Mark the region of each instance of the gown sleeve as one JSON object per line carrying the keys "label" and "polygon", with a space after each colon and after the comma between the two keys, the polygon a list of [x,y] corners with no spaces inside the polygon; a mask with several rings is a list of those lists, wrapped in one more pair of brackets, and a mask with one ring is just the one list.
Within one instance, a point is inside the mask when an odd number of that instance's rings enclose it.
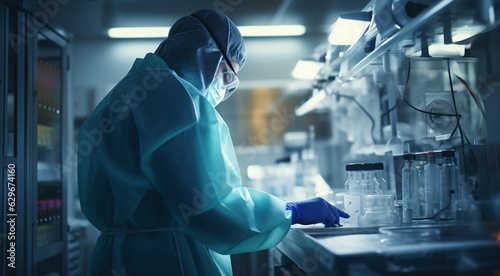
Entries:
{"label": "gown sleeve", "polygon": [[291,224],[291,212],[286,210],[285,201],[262,191],[252,189],[242,186],[241,177],[234,149],[227,126],[212,106],[193,88],[180,82],[173,76],[165,78],[156,89],[150,91],[141,103],[131,111],[139,134],[141,164],[141,168],[149,182],[160,195],[165,206],[179,224],[183,232],[199,241],[218,253],[225,254],[234,254],[262,250],[275,246],[287,233]]}

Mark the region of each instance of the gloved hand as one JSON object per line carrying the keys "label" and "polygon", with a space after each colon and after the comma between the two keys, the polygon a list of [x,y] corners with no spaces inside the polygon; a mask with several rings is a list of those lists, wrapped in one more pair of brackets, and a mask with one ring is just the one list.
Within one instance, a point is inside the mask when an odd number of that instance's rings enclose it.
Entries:
{"label": "gloved hand", "polygon": [[318,197],[306,200],[297,202],[286,202],[286,209],[292,211],[292,225],[297,223],[306,225],[308,224],[323,223],[326,227],[330,227],[341,224],[339,222],[340,217],[349,218],[350,216],[346,213],[338,209],[332,205],[322,198]]}

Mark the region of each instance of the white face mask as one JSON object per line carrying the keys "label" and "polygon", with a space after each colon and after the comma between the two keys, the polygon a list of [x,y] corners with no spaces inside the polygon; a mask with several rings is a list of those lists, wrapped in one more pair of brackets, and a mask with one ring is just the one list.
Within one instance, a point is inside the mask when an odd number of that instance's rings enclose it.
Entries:
{"label": "white face mask", "polygon": [[216,77],[208,88],[207,91],[207,100],[211,103],[213,107],[215,107],[222,102],[225,98],[226,93],[226,89],[222,88],[222,82],[223,84],[222,76],[217,76],[219,77]]}

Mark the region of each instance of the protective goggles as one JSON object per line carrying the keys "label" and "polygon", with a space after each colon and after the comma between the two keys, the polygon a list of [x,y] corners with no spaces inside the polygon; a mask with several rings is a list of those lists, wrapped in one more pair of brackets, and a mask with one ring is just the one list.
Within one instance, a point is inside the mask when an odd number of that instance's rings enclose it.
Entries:
{"label": "protective goggles", "polygon": [[[230,61],[217,38],[212,31],[199,16],[192,14],[192,16],[198,19],[209,33],[219,49],[224,59],[221,63],[219,69],[225,70],[222,75],[223,82],[220,87],[226,89],[226,93],[223,100],[225,100],[234,93],[239,83],[239,80],[237,76],[236,72],[230,62]],[[228,71],[228,74],[224,73]],[[230,70],[225,69],[229,68]]]}
{"label": "protective goggles", "polygon": [[221,61],[219,68],[219,72],[221,73],[221,88],[226,90],[226,94],[225,95],[224,100],[226,99],[235,91],[239,84],[239,79],[238,77],[231,67],[225,61]]}

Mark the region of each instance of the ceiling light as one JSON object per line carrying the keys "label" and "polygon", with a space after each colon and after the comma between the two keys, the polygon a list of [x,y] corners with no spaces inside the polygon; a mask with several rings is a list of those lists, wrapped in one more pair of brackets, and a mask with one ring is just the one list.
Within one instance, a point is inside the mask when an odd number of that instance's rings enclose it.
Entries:
{"label": "ceiling light", "polygon": [[[306,32],[306,28],[301,25],[272,25],[268,26],[242,26],[238,27],[243,37],[261,37],[294,36],[301,36]],[[108,31],[108,36],[112,38],[166,38],[170,27],[122,27],[120,28],[110,28]]]}
{"label": "ceiling light", "polygon": [[310,80],[314,79],[324,64],[325,63],[318,62],[311,60],[299,60],[294,68],[292,72],[292,76],[297,79],[303,79]]}
{"label": "ceiling light", "polygon": [[243,37],[260,37],[281,36],[300,36],[306,33],[306,29],[303,25],[269,25],[267,26],[240,26],[238,27]]}
{"label": "ceiling light", "polygon": [[465,46],[463,45],[447,44],[448,45],[442,44],[432,44],[434,45],[429,45],[428,49],[430,57],[463,57],[465,54]]}
{"label": "ceiling light", "polygon": [[121,27],[119,28],[110,28],[108,31],[108,36],[112,38],[167,38],[170,27]]}
{"label": "ceiling light", "polygon": [[331,45],[352,45],[359,40],[359,39],[364,33],[370,22],[340,18],[334,23],[328,39]]}

